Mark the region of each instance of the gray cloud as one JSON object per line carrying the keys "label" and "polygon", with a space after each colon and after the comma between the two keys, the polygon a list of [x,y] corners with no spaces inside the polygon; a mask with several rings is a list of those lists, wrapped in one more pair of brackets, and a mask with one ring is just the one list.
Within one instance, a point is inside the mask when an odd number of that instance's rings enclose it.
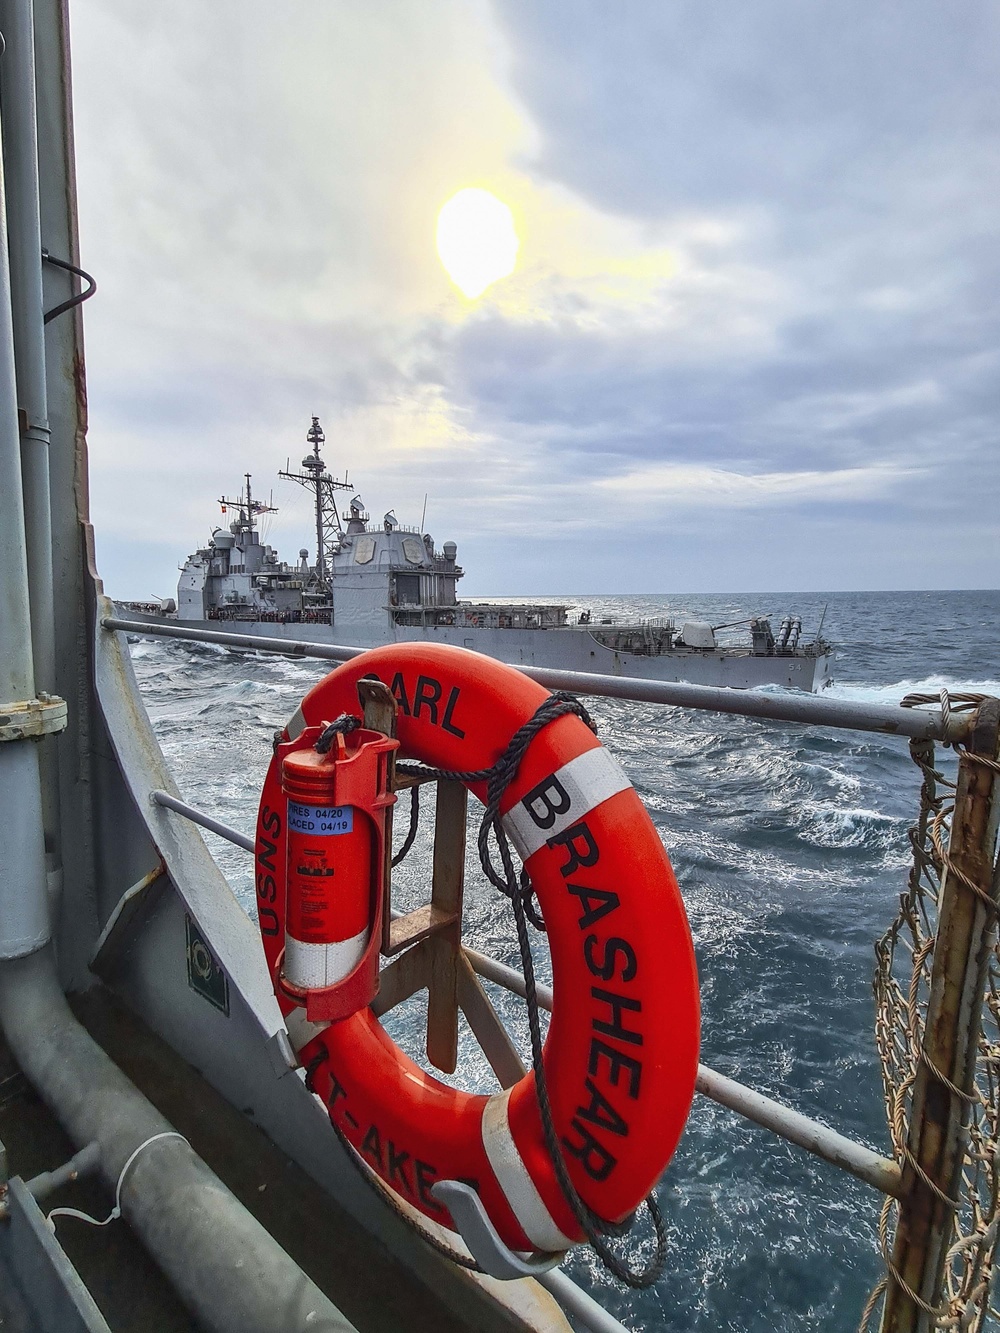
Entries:
{"label": "gray cloud", "polygon": [[[998,266],[996,246],[1000,16],[994,6],[868,3],[597,4],[597,0],[387,1],[386,13],[299,1],[280,11],[254,3],[252,21],[237,22],[241,6],[182,4],[168,20],[116,0],[80,0],[76,13],[84,243],[101,275],[102,306],[88,309],[96,509],[107,524],[110,586],[141,592],[150,550],[130,562],[127,542],[149,532],[150,515],[122,517],[139,475],[160,480],[154,516],[166,572],[207,523],[211,499],[246,468],[269,475],[298,447],[311,411],[321,411],[375,508],[416,509],[429,489],[433,531],[459,539],[477,592],[767,587],[984,586],[998,581]],[[401,217],[400,183],[418,170],[432,199],[461,184],[441,167],[441,135],[465,135],[453,162],[476,162],[477,115],[469,110],[500,68],[531,126],[517,165],[541,190],[555,188],[679,255],[676,273],[653,282],[644,308],[632,312],[557,272],[542,280],[542,312],[528,316],[495,302],[457,322],[429,301],[391,304],[423,260],[423,218]],[[389,429],[399,412],[420,426],[415,441]],[[468,33],[488,29],[490,14],[500,28],[472,53]]]}
{"label": "gray cloud", "polygon": [[[989,583],[1000,573],[995,538],[985,548],[965,529],[970,483],[989,522],[1000,498],[996,443],[998,363],[996,220],[999,15],[984,4],[946,11],[934,6],[762,4],[606,6],[498,0],[512,52],[513,81],[538,126],[540,147],[526,165],[541,178],[558,180],[598,206],[662,225],[687,213],[712,213],[743,222],[740,246],[746,258],[773,274],[786,295],[773,309],[772,335],[759,345],[691,358],[670,334],[603,337],[549,329],[515,329],[494,320],[468,326],[456,351],[456,387],[500,435],[533,429],[562,466],[610,478],[654,462],[721,464],[752,477],[777,471],[858,469],[857,496],[835,485],[809,499],[787,486],[787,508],[819,507],[872,555],[870,582],[928,578],[928,562],[914,550],[916,523],[929,524],[944,582]],[[899,469],[892,505],[864,506],[886,488],[862,482],[867,467],[876,483]],[[886,531],[897,534],[888,568],[883,562]],[[825,582],[837,581],[839,550],[832,553]],[[676,514],[665,493],[663,516]]]}
{"label": "gray cloud", "polygon": [[[726,0],[707,9],[693,0],[669,5],[637,0],[613,11],[597,0],[496,0],[511,44],[513,80],[539,125],[543,146],[531,166],[610,207],[657,218],[668,208],[798,201],[825,224],[838,218],[853,233],[861,205],[890,211],[899,181],[907,182],[908,205],[920,197],[942,204],[975,198],[980,222],[988,222],[993,212],[974,178],[988,164],[996,164],[995,128],[1000,100],[995,74],[1000,18],[994,6],[976,2],[947,10],[926,0],[906,6],[850,0],[820,6],[773,0],[750,6]],[[809,221],[801,213],[781,219],[779,225]]]}

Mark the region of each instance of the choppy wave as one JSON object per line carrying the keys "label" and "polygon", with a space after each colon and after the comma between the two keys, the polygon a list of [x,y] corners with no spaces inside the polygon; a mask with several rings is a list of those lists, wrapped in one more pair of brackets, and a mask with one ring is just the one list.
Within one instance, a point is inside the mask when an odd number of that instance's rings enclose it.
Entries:
{"label": "choppy wave", "polygon": [[913,679],[906,679],[887,684],[873,684],[848,680],[835,682],[825,692],[826,697],[837,698],[859,703],[897,704],[909,694],[923,694],[938,695],[943,688],[952,694],[975,693],[1000,696],[1000,679],[966,679],[944,674],[935,674]]}
{"label": "choppy wave", "polygon": [[[674,864],[689,912],[702,980],[703,1061],[882,1151],[887,1144],[873,1039],[870,991],[873,939],[887,926],[906,876],[906,830],[916,810],[917,776],[902,740],[597,699],[592,706],[603,739],[633,778]],[[587,1252],[575,1252],[568,1268],[632,1331],[836,1333],[855,1328],[866,1293],[877,1277],[875,1226],[879,1201],[868,1188],[777,1140],[702,1098],[697,1097],[684,1139],[659,1190],[672,1245],[667,1274],[654,1292],[634,1295],[611,1284]],[[761,609],[794,611],[815,628],[828,601],[824,632],[840,644],[831,698],[893,705],[908,693],[971,692],[998,694],[998,594],[841,595],[785,598],[572,598],[596,615],[664,615],[679,608],[716,623]],[[132,644],[132,659],[154,726],[184,796],[242,831],[251,832],[274,727],[280,727],[324,669],[317,663],[160,641]],[[470,846],[466,929],[473,945],[514,964],[518,953],[506,903],[482,880]],[[428,892],[431,833],[427,825],[394,880],[394,897],[403,906],[416,905]],[[239,899],[253,912],[251,875],[244,852],[208,838]],[[493,1087],[487,1064],[463,1025],[459,1066],[463,1085],[483,1091]],[[419,1059],[423,1017],[419,997],[390,1017],[393,1034]],[[520,1002],[491,986],[491,995],[524,1050],[527,1036]]]}
{"label": "choppy wave", "polygon": [[797,821],[799,836],[821,847],[836,848],[872,847],[886,849],[892,844],[899,842],[900,822],[875,810],[839,808],[831,805],[807,804],[801,808]]}

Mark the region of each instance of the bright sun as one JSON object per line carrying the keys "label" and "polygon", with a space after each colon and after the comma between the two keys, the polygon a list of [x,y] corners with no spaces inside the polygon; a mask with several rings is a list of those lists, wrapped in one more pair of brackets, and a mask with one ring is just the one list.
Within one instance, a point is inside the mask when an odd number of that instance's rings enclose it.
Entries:
{"label": "bright sun", "polygon": [[466,188],[459,191],[444,204],[437,219],[437,248],[442,264],[457,287],[470,299],[478,297],[493,283],[511,273],[515,266],[520,243],[510,208],[489,191],[479,188]]}

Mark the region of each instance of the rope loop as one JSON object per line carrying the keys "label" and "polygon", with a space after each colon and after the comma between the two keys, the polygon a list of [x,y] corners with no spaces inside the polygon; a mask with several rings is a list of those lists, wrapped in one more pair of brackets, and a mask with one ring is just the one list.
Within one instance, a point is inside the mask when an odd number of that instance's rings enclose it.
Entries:
{"label": "rope loop", "polygon": [[410,800],[409,823],[408,831],[398,852],[392,856],[390,867],[394,868],[402,862],[412,847],[418,831],[420,807],[419,802],[419,786],[415,785],[410,788]]}
{"label": "rope loop", "polygon": [[363,726],[362,719],[353,715],[345,713],[331,723],[327,725],[315,742],[314,749],[317,753],[324,754],[328,752],[334,743],[337,734],[347,735]]}

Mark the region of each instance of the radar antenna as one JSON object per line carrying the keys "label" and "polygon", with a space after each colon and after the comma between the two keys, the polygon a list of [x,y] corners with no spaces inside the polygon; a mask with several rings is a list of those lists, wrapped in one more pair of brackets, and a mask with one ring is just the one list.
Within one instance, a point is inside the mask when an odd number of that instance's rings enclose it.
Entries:
{"label": "radar antenna", "polygon": [[296,482],[314,493],[316,532],[316,581],[322,591],[329,592],[335,554],[341,549],[344,535],[337,508],[335,491],[353,489],[348,481],[335,479],[327,470],[320,454],[320,446],[325,443],[325,436],[318,417],[314,415],[306,437],[313,450],[302,461],[303,472],[294,473],[287,469],[279,471],[279,477]]}
{"label": "radar antenna", "polygon": [[276,508],[271,505],[253,499],[251,487],[251,475],[248,471],[245,475],[245,494],[241,492],[239,498],[235,500],[224,496],[219,497],[219,502],[223,512],[227,512],[231,508],[236,509],[238,513],[238,520],[235,526],[240,532],[252,529],[255,517],[260,514],[278,512]]}

